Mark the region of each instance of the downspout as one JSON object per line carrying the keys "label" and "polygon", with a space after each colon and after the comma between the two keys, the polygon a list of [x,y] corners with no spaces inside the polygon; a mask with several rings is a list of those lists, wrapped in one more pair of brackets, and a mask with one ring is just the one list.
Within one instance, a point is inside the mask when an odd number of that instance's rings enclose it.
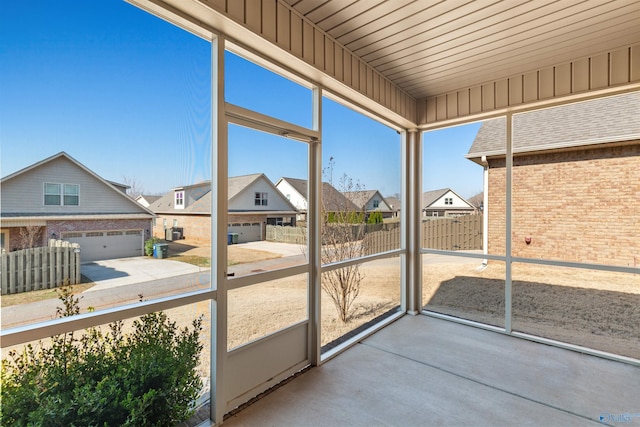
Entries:
{"label": "downspout", "polygon": [[[481,159],[481,163],[484,169],[483,172],[483,254],[486,255],[488,254],[488,193],[489,188],[488,181],[488,175],[489,167],[487,159],[485,155],[482,155]],[[486,267],[488,264],[488,259],[486,258],[482,260],[482,267]]]}

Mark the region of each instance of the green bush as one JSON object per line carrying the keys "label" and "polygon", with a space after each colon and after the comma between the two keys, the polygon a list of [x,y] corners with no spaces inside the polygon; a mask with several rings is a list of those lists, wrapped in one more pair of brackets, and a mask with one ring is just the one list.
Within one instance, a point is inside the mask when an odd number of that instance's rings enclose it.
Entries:
{"label": "green bush", "polygon": [[[80,338],[71,333],[52,337],[48,345],[40,344],[37,349],[29,345],[20,353],[11,351],[8,359],[3,359],[0,372],[2,410],[0,414],[0,425],[23,426],[174,426],[190,417],[194,411],[194,403],[202,388],[202,382],[196,369],[202,348],[198,338],[202,323],[200,318],[193,321],[193,329],[185,328],[181,330],[162,312],[145,315],[133,322],[131,334],[124,334],[122,321],[110,324],[105,334],[98,328],[86,329]],[[74,298],[69,288],[61,288],[60,298],[65,306],[57,310],[60,317],[79,313],[78,299]]]}
{"label": "green bush", "polygon": [[383,223],[383,217],[381,212],[379,211],[375,211],[370,214],[367,221],[368,224],[378,224]]}
{"label": "green bush", "polygon": [[153,256],[153,246],[160,240],[156,237],[152,237],[152,238],[146,240],[144,245],[145,253],[148,256]]}

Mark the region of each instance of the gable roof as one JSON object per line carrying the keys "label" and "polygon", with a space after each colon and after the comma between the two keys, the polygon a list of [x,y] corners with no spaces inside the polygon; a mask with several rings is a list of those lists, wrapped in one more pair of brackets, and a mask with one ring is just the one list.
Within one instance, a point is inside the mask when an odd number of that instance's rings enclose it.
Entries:
{"label": "gable roof", "polygon": [[65,152],[60,152],[28,166],[0,179],[0,186],[18,177],[28,173],[44,165],[60,158],[65,159],[70,162],[75,166],[82,170],[96,179],[119,197],[123,198],[128,203],[137,210],[142,210],[144,214],[155,216],[152,211],[137,202],[124,191],[128,186],[110,181],[104,179],[87,167]]}
{"label": "gable roof", "polygon": [[[149,209],[157,213],[165,212],[178,212],[182,213],[191,211],[195,213],[199,211],[193,209],[192,205],[206,195],[211,192],[211,181],[207,181],[209,180],[194,184],[177,187],[169,191],[154,201],[149,204]],[[175,209],[175,191],[184,191],[184,195],[185,209]],[[210,212],[210,208],[209,210],[203,211],[203,213]]]}
{"label": "gable roof", "polygon": [[307,197],[307,180],[295,178],[281,177],[276,184],[276,188],[282,181],[288,182],[306,201]]}
{"label": "gable roof", "polygon": [[148,204],[149,203],[150,204],[156,201],[162,197],[163,196],[155,195],[140,195],[134,200],[138,201],[142,199],[146,200]]}
{"label": "gable roof", "polygon": [[387,203],[392,210],[393,211],[399,211],[401,207],[401,203],[400,199],[394,196],[387,196],[389,197],[385,197],[385,199]]}
{"label": "gable roof", "polygon": [[[322,197],[325,211],[336,212],[358,211],[362,209],[356,205],[344,195],[327,182],[322,182]],[[287,178],[284,177],[278,180],[278,184],[282,181],[286,181],[303,197],[308,201],[307,192],[307,180],[294,178]]]}
{"label": "gable roof", "polygon": [[[449,188],[442,189],[428,191],[423,193],[422,198],[422,206],[424,210],[429,207],[448,193],[450,192],[456,195],[460,199],[468,205],[470,209],[475,208],[468,201]],[[460,209],[460,207],[451,207],[451,209]]]}
{"label": "gable roof", "polygon": [[[519,153],[582,146],[640,139],[640,92],[634,92],[549,108],[516,115],[513,118],[513,153]],[[465,158],[476,159],[483,155],[487,156],[504,155],[506,142],[506,118],[502,117],[484,121],[478,132]]]}
{"label": "gable roof", "polygon": [[362,205],[360,209],[364,208],[369,202],[376,194],[380,196],[380,201],[389,207],[387,202],[380,192],[377,190],[361,190],[357,191],[351,191],[343,193],[346,197],[356,205]]}
{"label": "gable roof", "polygon": [[[210,214],[212,201],[211,181],[207,180],[200,183],[175,188],[168,192],[149,206],[155,213],[206,214]],[[228,200],[231,201],[258,180],[264,180],[267,184],[271,186],[276,194],[281,194],[271,181],[262,173],[252,174],[228,178]],[[185,193],[185,205],[184,209],[175,209],[174,203],[175,201],[174,195],[176,190],[183,190]],[[291,211],[298,211],[283,195],[282,199],[291,207]]]}

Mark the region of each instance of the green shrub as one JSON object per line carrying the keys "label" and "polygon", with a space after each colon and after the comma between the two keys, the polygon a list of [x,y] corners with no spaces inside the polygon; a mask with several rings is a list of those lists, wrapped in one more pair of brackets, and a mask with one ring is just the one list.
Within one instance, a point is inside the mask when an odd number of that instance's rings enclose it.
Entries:
{"label": "green shrub", "polygon": [[367,221],[368,224],[378,224],[383,223],[383,217],[381,212],[379,211],[375,211],[370,214]]}
{"label": "green shrub", "polygon": [[[106,334],[99,328],[86,329],[80,338],[71,333],[55,336],[47,346],[40,343],[37,350],[29,344],[21,353],[11,351],[8,359],[3,359],[0,372],[2,410],[0,414],[0,425],[28,426],[174,426],[190,417],[194,411],[194,403],[202,388],[202,382],[196,369],[202,348],[198,338],[202,323],[200,317],[192,322],[193,329],[185,328],[181,330],[162,312],[145,315],[133,322],[132,333],[124,334],[122,321],[109,324]],[[59,316],[78,314],[78,299],[74,298],[69,288],[61,288],[60,298],[65,306],[57,311]]]}
{"label": "green shrub", "polygon": [[152,237],[152,238],[146,240],[145,243],[144,247],[145,253],[147,256],[153,256],[153,252],[154,250],[153,246],[160,240],[156,237]]}

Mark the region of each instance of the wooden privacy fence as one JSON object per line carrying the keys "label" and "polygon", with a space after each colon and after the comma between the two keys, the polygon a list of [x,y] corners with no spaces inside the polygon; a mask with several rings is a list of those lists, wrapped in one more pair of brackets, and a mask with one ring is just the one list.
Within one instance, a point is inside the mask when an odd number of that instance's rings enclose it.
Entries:
{"label": "wooden privacy fence", "polygon": [[[482,215],[465,215],[465,216],[428,219],[422,223],[422,247],[426,248],[444,250],[482,250],[482,233],[483,219]],[[396,228],[388,231],[378,231],[366,234],[364,240],[365,254],[373,254],[392,250],[400,248],[400,229]]]}
{"label": "wooden privacy fence", "polygon": [[53,288],[68,284],[77,284],[81,282],[80,265],[80,249],[78,244],[53,239],[49,241],[49,247],[41,247],[10,252],[0,255],[0,276],[1,294],[4,295]]}
{"label": "wooden privacy fence", "polygon": [[364,254],[367,255],[398,249],[400,248],[400,228],[396,228],[389,231],[375,231],[366,234],[363,240],[364,250]]}
{"label": "wooden privacy fence", "polygon": [[444,250],[477,250],[482,249],[483,240],[482,235],[483,219],[483,215],[463,215],[465,216],[437,218],[429,219],[422,222],[422,247],[426,248]]}
{"label": "wooden privacy fence", "polygon": [[306,227],[277,226],[273,225],[266,225],[266,241],[276,242],[297,244],[306,245]]}
{"label": "wooden privacy fence", "polygon": [[[483,242],[483,215],[465,215],[456,217],[428,218],[422,222],[422,247],[431,249],[448,250],[481,250]],[[392,224],[383,224],[367,225],[363,241],[365,254],[373,254],[392,250],[400,248],[400,228],[398,223]],[[302,244],[306,242],[306,227],[271,226],[267,225],[267,241]],[[352,225],[352,234],[355,240],[358,233],[362,233],[364,225]]]}

